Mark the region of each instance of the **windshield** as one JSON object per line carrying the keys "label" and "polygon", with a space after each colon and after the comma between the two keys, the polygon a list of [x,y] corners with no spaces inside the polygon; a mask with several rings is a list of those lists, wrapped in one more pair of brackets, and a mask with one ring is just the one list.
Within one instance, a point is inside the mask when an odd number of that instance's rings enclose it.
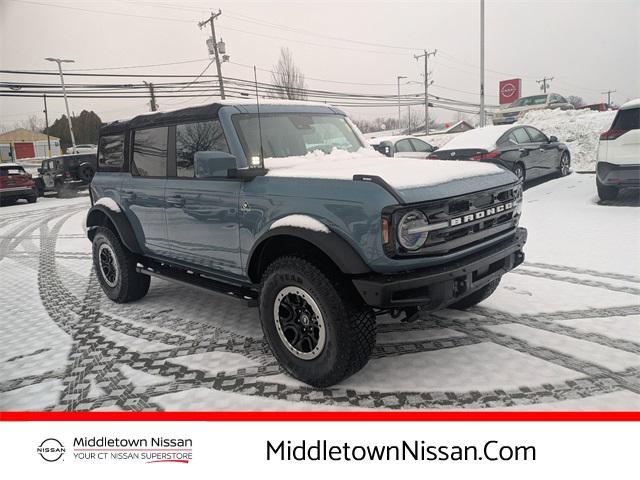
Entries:
{"label": "windshield", "polygon": [[546,103],[547,95],[538,95],[536,96],[524,97],[517,100],[512,103],[510,107],[526,106],[535,105],[541,105]]}
{"label": "windshield", "polygon": [[[278,158],[294,156],[303,156],[317,149],[329,154],[334,148],[350,152],[354,152],[364,147],[348,121],[344,116],[331,114],[282,114],[268,114],[260,116],[262,132],[263,153],[265,158]],[[258,121],[257,115],[236,115],[233,120],[245,154],[248,158],[260,155]]]}

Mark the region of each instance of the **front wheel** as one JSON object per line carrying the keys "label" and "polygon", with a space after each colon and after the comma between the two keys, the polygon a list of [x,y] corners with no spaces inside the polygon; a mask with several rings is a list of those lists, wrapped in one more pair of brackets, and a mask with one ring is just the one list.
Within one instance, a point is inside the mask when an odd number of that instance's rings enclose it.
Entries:
{"label": "front wheel", "polygon": [[94,266],[100,285],[107,296],[116,303],[124,303],[140,299],[145,296],[148,291],[150,283],[150,277],[136,271],[137,262],[135,256],[125,248],[118,237],[110,230],[99,226],[94,236],[92,244]]}
{"label": "front wheel", "polygon": [[459,301],[453,304],[448,308],[451,308],[461,310],[465,310],[474,306],[478,304],[486,299],[493,294],[499,285],[501,278],[492,281],[486,285],[475,292],[465,297]]}
{"label": "front wheel", "polygon": [[260,316],[263,332],[272,352],[282,367],[292,376],[314,387],[328,387],[346,378],[361,369],[367,362],[375,344],[375,318],[372,311],[344,285],[340,286],[340,278],[332,278],[312,262],[297,256],[288,256],[277,259],[268,267],[263,276],[260,300]]}
{"label": "front wheel", "polygon": [[569,156],[565,151],[560,158],[559,171],[559,175],[562,177],[567,176],[570,172],[570,158]]}

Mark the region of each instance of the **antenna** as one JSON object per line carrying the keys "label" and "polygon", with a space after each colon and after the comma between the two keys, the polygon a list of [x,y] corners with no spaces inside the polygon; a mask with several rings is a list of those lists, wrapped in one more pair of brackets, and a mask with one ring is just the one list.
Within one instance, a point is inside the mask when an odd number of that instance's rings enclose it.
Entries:
{"label": "antenna", "polygon": [[259,157],[256,162],[255,156],[251,158],[251,167],[264,168],[264,159],[263,142],[261,124],[260,106],[259,97],[257,77],[257,70],[254,64],[254,70],[255,90],[256,94],[257,114],[258,119],[259,141],[260,153]]}

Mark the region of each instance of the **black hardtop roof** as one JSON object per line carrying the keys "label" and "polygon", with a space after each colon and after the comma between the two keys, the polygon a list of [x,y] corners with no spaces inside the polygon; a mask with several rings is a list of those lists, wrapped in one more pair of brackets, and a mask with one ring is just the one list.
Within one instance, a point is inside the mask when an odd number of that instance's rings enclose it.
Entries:
{"label": "black hardtop roof", "polygon": [[[100,135],[108,135],[122,133],[129,129],[145,128],[214,118],[222,107],[235,107],[239,112],[254,113],[258,110],[256,105],[253,101],[240,100],[236,101],[223,101],[173,110],[144,113],[125,120],[117,120],[101,126]],[[341,110],[326,104],[314,102],[275,100],[265,99],[260,101],[260,112],[266,114],[276,112],[308,112],[345,114]]]}

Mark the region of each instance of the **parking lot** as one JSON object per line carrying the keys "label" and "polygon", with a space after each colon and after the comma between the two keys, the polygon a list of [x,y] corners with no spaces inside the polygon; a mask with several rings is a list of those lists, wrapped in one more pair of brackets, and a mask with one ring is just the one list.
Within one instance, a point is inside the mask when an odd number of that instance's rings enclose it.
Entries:
{"label": "parking lot", "polygon": [[575,174],[537,184],[525,191],[523,224],[530,230],[526,264],[505,276],[496,294],[469,312],[448,310],[429,315],[414,323],[401,323],[385,316],[379,319],[377,345],[370,363],[360,372],[335,387],[317,390],[295,381],[282,372],[263,341],[257,311],[234,299],[223,298],[154,279],[149,293],[143,300],[129,304],[114,304],[104,296],[92,271],[91,246],[84,234],[83,219],[90,202],[87,195],[72,199],[43,198],[33,205],[21,204],[0,209],[0,267],[3,291],[0,356],[0,410],[256,410],[405,409],[640,410],[640,260],[638,240],[640,200],[636,191],[624,194],[614,202],[598,203],[593,175]]}

